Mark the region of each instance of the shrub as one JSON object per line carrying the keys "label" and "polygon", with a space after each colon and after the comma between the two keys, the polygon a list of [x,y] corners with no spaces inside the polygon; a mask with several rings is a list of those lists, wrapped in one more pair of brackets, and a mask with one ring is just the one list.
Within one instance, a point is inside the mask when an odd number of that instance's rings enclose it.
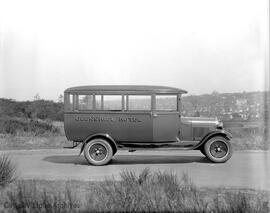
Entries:
{"label": "shrub", "polygon": [[16,179],[15,174],[15,166],[13,165],[8,157],[9,156],[3,155],[1,156],[0,157],[0,186],[3,187],[4,187],[8,184],[12,182]]}
{"label": "shrub", "polygon": [[[120,180],[118,181],[113,178],[105,181],[97,182],[69,182],[53,184],[48,181],[41,181],[43,187],[42,188],[40,182],[31,180],[25,181],[18,181],[13,191],[7,191],[6,201],[10,204],[10,208],[15,212],[115,212],[180,212],[195,213],[204,212],[219,213],[252,212],[257,213],[261,212],[266,213],[270,211],[269,204],[269,198],[264,193],[260,192],[252,191],[252,193],[241,190],[229,190],[217,188],[206,189],[197,187],[191,180],[187,174],[183,174],[179,179],[176,174],[169,172],[152,172],[147,168],[137,175],[134,171],[125,171],[120,174]],[[61,204],[67,204],[64,208]]]}
{"label": "shrub", "polygon": [[239,213],[265,213],[270,212],[269,201],[269,200],[265,198],[263,194],[249,194],[238,191],[239,192],[231,193],[227,192],[222,196],[218,196],[214,198],[213,199],[214,203],[212,212],[215,213],[223,212],[226,213],[236,212]]}
{"label": "shrub", "polygon": [[7,117],[0,119],[0,133],[5,134],[10,134],[12,135],[29,133],[35,136],[42,135],[47,134],[45,133],[55,134],[59,134],[60,132],[59,128],[56,127],[52,125],[52,124],[45,121],[32,120],[26,119],[19,119]]}
{"label": "shrub", "polygon": [[21,102],[9,99],[6,99],[0,98],[0,115],[6,115],[12,117],[28,118],[37,119],[50,119],[56,121],[63,121],[63,112],[64,104],[62,103],[56,103],[52,101],[44,100],[29,101],[25,101]]}
{"label": "shrub", "polygon": [[[107,180],[101,183],[99,187],[95,189],[93,193],[88,195],[87,209],[96,211],[129,212],[198,212],[223,212],[227,213],[234,212],[269,212],[269,202],[263,194],[250,194],[238,191],[222,194],[223,190],[221,189],[215,189],[216,193],[209,194],[196,186],[191,180],[187,174],[183,174],[180,179],[173,172],[159,172],[151,173],[149,169],[145,169],[138,176],[132,171],[125,171],[121,173],[121,181],[111,180]],[[217,193],[221,195],[219,200],[216,200],[216,196]]]}
{"label": "shrub", "polygon": [[74,212],[74,210],[79,208],[79,204],[76,197],[72,193],[66,186],[65,190],[63,192],[57,191],[52,192],[54,193],[49,193],[45,188],[40,190],[36,180],[24,181],[22,180],[17,182],[17,186],[16,191],[8,191],[7,194],[8,202],[12,210],[16,212],[44,212],[48,213],[69,212]]}

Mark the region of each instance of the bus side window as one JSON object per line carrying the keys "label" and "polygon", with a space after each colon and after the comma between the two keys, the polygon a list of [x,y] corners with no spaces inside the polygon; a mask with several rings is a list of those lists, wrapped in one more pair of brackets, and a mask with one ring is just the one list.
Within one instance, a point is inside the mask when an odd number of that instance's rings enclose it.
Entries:
{"label": "bus side window", "polygon": [[101,95],[95,95],[95,109],[98,110],[102,110],[103,109],[102,104],[103,106],[103,96]]}
{"label": "bus side window", "polygon": [[122,95],[122,110],[127,111],[128,109],[128,105],[127,101],[128,97],[127,95]]}
{"label": "bus side window", "polygon": [[122,95],[103,95],[103,98],[104,110],[121,111],[122,109]]}
{"label": "bus side window", "polygon": [[151,96],[149,95],[129,95],[128,98],[128,109],[131,110],[138,110],[147,111],[151,110]]}
{"label": "bus side window", "polygon": [[79,110],[93,110],[93,95],[80,95],[79,94],[78,99]]}
{"label": "bus side window", "polygon": [[175,95],[156,95],[156,110],[161,111],[177,111],[177,96]]}
{"label": "bus side window", "polygon": [[73,109],[73,95],[71,94],[66,94],[65,97],[65,109],[68,111],[72,111]]}

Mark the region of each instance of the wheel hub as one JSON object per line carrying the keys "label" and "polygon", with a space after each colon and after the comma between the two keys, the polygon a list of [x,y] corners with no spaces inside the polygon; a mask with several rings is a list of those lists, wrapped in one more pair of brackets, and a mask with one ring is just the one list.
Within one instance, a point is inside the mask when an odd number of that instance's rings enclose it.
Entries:
{"label": "wheel hub", "polygon": [[96,155],[102,154],[102,150],[96,149],[95,150]]}
{"label": "wheel hub", "polygon": [[227,155],[228,151],[228,148],[226,144],[222,141],[216,141],[212,143],[210,147],[210,152],[212,156],[218,158],[222,158]]}
{"label": "wheel hub", "polygon": [[96,161],[101,161],[105,159],[107,155],[107,150],[105,146],[99,143],[95,143],[97,144],[94,144],[90,147],[89,152],[91,158]]}
{"label": "wheel hub", "polygon": [[217,146],[215,149],[216,152],[222,152],[222,147],[221,146]]}

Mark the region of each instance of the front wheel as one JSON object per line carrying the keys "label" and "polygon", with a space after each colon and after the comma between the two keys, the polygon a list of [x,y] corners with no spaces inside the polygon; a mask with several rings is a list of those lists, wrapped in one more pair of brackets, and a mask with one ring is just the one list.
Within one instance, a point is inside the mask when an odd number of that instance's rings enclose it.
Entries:
{"label": "front wheel", "polygon": [[108,163],[111,159],[113,155],[113,151],[111,145],[105,140],[101,138],[95,138],[87,143],[84,148],[84,155],[86,159],[90,164],[98,166],[104,165]]}
{"label": "front wheel", "polygon": [[204,145],[204,152],[207,158],[216,163],[221,163],[225,162],[231,158],[232,154],[232,147],[230,143],[226,138],[218,136],[217,136],[209,139]]}

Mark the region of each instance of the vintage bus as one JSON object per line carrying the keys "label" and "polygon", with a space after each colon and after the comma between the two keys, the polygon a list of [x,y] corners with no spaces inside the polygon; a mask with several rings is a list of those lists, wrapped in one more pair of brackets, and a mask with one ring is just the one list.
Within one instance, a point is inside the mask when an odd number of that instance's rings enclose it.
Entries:
{"label": "vintage bus", "polygon": [[82,143],[80,155],[83,151],[85,157],[90,164],[95,165],[104,165],[108,163],[116,152],[120,149],[126,149],[132,151],[143,149],[173,148],[183,150],[199,150],[209,159],[213,162],[219,163],[226,162],[232,155],[232,147],[230,143],[231,134],[223,129],[222,123],[215,118],[191,117],[185,117],[181,116],[181,96],[188,92],[177,88],[161,86],[148,86],[128,85],[116,86],[105,85],[101,86],[84,86],[68,88],[64,92],[64,127],[66,136],[68,140],[73,142],[73,148]]}

